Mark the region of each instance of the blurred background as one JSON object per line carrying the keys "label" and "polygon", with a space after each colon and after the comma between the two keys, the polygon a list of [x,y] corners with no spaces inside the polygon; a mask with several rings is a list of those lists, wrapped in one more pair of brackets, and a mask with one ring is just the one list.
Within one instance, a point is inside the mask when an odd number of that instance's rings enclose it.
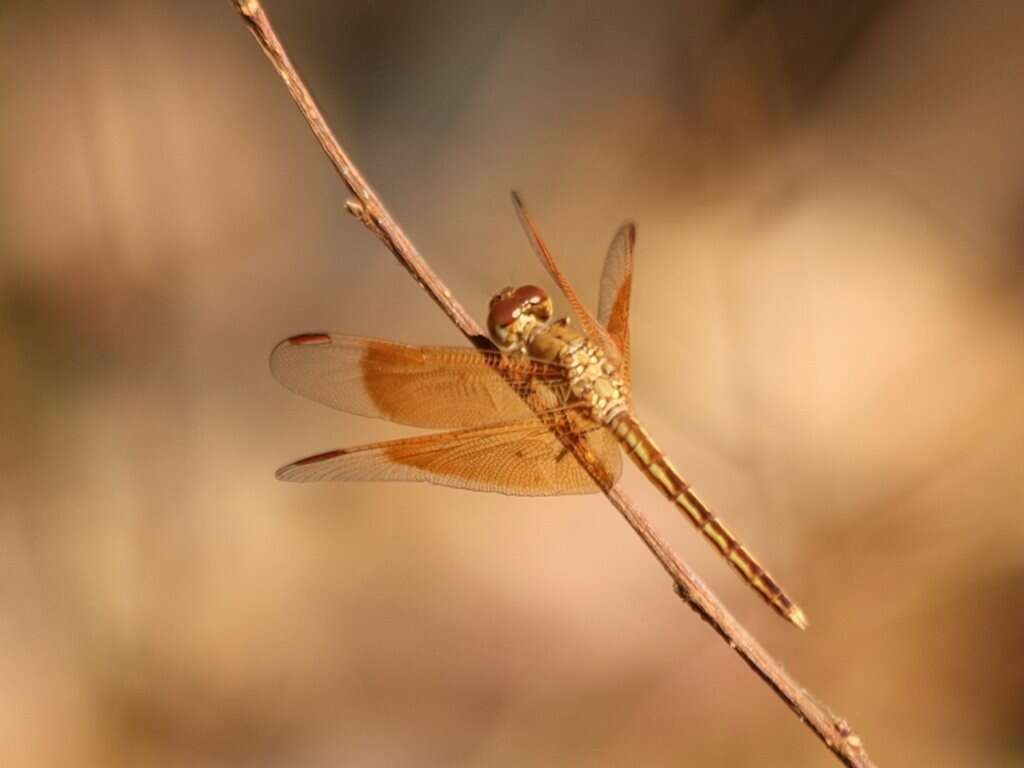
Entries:
{"label": "blurred background", "polygon": [[[229,2],[74,2],[6,2],[0,14],[0,168],[0,763],[6,766],[833,766],[833,757],[673,594],[668,580],[611,507],[598,497],[520,499],[408,484],[294,485],[275,482],[275,467],[311,453],[415,432],[330,411],[281,389],[266,368],[272,344],[294,333],[331,329],[416,343],[465,342],[379,243],[344,213],[345,191]],[[756,2],[270,2],[267,10],[344,144],[451,289],[482,322],[490,293],[508,283],[547,281],[516,224],[507,190],[520,188],[566,271],[594,304],[603,250],[627,216],[640,224],[633,319],[636,398],[640,415],[686,475],[807,611],[812,627],[800,634],[771,613],[632,469],[623,482],[679,552],[801,682],[850,721],[880,765],[1024,766],[1024,464],[1024,149],[1024,5],[1018,2]]]}

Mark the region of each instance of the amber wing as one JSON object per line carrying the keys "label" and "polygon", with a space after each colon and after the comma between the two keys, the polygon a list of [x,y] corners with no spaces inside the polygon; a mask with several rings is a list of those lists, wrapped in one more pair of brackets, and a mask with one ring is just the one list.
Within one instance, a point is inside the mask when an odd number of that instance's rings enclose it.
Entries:
{"label": "amber wing", "polygon": [[619,350],[611,342],[610,336],[585,307],[566,275],[562,272],[545,242],[518,192],[512,191],[513,203],[521,224],[536,254],[552,278],[559,287],[580,323],[583,333],[600,344],[613,362],[619,363]]}
{"label": "amber wing", "polygon": [[598,477],[607,477],[609,485],[621,473],[621,454],[613,435],[593,422],[577,408],[555,410],[523,421],[421,436],[336,450],[303,459],[279,469],[278,479],[293,481],[418,481],[465,489],[525,496],[538,496],[593,493],[602,488],[560,440],[559,434],[578,446],[594,462]]}
{"label": "amber wing", "polygon": [[292,337],[275,346],[269,363],[274,376],[287,388],[324,405],[354,414],[387,419],[405,425],[428,428],[469,428],[497,422],[510,422],[531,419],[535,413],[564,405],[564,371],[558,366],[471,348],[419,347],[335,333],[316,333]]}
{"label": "amber wing", "polygon": [[626,222],[617,232],[610,246],[604,263],[600,285],[598,320],[606,330],[621,354],[620,371],[628,384],[630,380],[630,340],[629,319],[636,236],[636,226],[631,222]]}

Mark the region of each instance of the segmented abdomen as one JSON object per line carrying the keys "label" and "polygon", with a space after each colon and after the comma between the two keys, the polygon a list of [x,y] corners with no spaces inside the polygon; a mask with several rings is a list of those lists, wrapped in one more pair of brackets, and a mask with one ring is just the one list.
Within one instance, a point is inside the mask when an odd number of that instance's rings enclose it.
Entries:
{"label": "segmented abdomen", "polygon": [[801,628],[806,627],[806,619],[800,608],[793,603],[759,563],[694,493],[632,414],[624,412],[612,418],[608,426],[636,465],[683,513],[721,553],[729,563],[775,610]]}

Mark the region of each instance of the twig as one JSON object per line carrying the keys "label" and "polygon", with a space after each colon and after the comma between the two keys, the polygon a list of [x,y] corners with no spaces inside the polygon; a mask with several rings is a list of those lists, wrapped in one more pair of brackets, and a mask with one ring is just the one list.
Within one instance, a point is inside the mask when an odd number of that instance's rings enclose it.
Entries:
{"label": "twig", "polygon": [[[861,741],[850,729],[845,720],[834,715],[797,684],[782,667],[731,615],[691,569],[676,556],[631,500],[616,486],[605,493],[611,502],[645,543],[673,580],[677,594],[713,628],[847,767],[854,768],[873,768],[874,764],[867,755]],[[383,242],[471,342],[478,347],[492,346],[484,333],[417,251],[339,144],[286,53],[259,0],[231,0],[281,77],[323,149],[356,199],[347,203],[346,208]]]}
{"label": "twig", "polygon": [[347,210],[357,218],[391,250],[401,263],[475,346],[489,348],[493,345],[422,257],[403,231],[393,219],[376,194],[344,151],[328,125],[309,91],[291,62],[258,0],[230,0],[244,19],[278,72],[324,151],[356,199],[346,203]]}

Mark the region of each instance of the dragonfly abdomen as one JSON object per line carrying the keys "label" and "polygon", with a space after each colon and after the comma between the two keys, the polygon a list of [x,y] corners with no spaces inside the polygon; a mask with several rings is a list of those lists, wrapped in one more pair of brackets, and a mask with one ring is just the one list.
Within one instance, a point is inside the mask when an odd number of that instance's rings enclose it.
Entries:
{"label": "dragonfly abdomen", "polygon": [[613,418],[608,426],[637,467],[661,490],[722,554],[730,565],[781,615],[801,628],[805,628],[807,624],[804,614],[785,594],[776,582],[740,542],[696,495],[646,431],[630,413],[624,412]]}

